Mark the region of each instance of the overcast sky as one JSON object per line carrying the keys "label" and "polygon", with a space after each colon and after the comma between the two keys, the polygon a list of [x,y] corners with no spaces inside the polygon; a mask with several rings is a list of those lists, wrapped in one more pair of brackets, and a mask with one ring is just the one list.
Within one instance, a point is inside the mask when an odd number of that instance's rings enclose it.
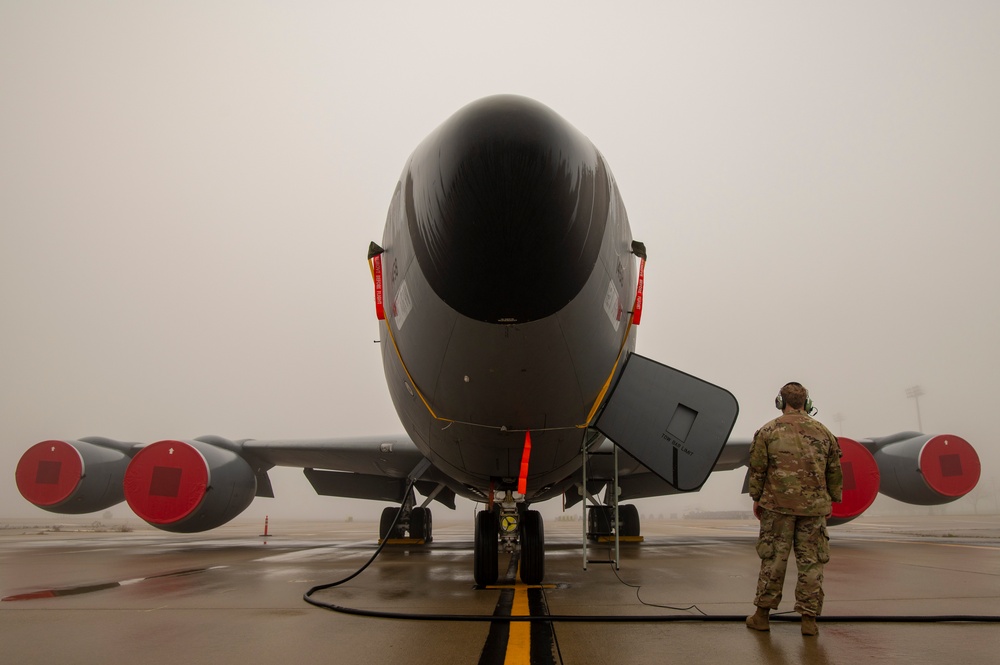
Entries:
{"label": "overcast sky", "polygon": [[[835,433],[859,438],[918,428],[916,404],[904,391],[919,384],[923,430],[965,436],[981,453],[984,486],[997,486],[1000,464],[994,432],[1000,333],[1000,5],[992,1],[920,2],[597,2],[47,2],[0,0],[0,468],[9,474],[0,487],[0,516],[45,516],[20,498],[12,479],[21,452],[39,440],[99,435],[135,442],[216,434],[232,438],[326,437],[401,433],[383,380],[366,248],[381,237],[388,202],[404,162],[418,142],[463,104],[497,92],[527,95],[551,107],[591,139],[609,162],[625,201],[635,237],[648,247],[645,307],[637,351],[732,390],[742,406],[734,434],[745,437],[776,414],[771,400],[782,383],[795,379],[810,388],[823,420]],[[275,473],[277,499],[256,501],[247,514],[346,514],[349,504],[315,496],[297,470]],[[712,478],[700,496],[658,500],[657,509],[746,507],[739,471]]]}

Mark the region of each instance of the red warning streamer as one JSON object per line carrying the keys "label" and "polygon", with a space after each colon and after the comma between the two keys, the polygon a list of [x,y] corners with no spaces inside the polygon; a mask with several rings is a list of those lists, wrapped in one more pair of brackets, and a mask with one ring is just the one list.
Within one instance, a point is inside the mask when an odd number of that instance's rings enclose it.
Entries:
{"label": "red warning streamer", "polygon": [[375,303],[376,313],[378,320],[385,320],[385,315],[383,299],[383,275],[381,257],[381,253],[373,258],[374,268]]}
{"label": "red warning streamer", "polygon": [[520,468],[520,472],[518,484],[518,492],[523,495],[526,494],[527,479],[531,448],[530,430],[525,432],[525,439]]}
{"label": "red warning streamer", "polygon": [[639,325],[641,318],[643,302],[644,276],[644,268],[646,260],[641,258],[635,301],[633,309],[633,325]]}

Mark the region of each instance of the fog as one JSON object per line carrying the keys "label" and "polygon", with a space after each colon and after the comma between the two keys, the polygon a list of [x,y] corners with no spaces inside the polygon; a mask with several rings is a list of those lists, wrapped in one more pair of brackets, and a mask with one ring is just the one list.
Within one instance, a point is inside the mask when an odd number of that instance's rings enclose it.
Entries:
{"label": "fog", "polygon": [[[133,442],[216,434],[232,438],[348,437],[402,432],[383,381],[366,248],[380,238],[389,200],[405,160],[419,141],[460,106],[496,92],[526,95],[547,104],[588,136],[609,161],[629,213],[634,235],[649,251],[638,352],[732,390],[742,407],[733,435],[747,437],[774,415],[773,395],[789,379],[809,387],[824,422],[836,433],[859,438],[918,428],[917,404],[905,391],[920,385],[919,415],[924,431],[962,435],[979,450],[983,471],[979,489],[947,510],[996,512],[999,456],[992,429],[1000,331],[1000,230],[1000,6],[992,2],[664,2],[348,3],[308,2],[6,2],[0,6],[0,465],[0,516],[46,516],[18,495],[12,475],[20,453],[39,440],[100,435]],[[247,516],[375,516],[383,505],[316,497],[298,469],[274,471],[276,498],[254,501]],[[699,494],[640,502],[643,514],[747,508],[740,471],[714,475]],[[896,510],[901,504],[880,497],[873,510]]]}

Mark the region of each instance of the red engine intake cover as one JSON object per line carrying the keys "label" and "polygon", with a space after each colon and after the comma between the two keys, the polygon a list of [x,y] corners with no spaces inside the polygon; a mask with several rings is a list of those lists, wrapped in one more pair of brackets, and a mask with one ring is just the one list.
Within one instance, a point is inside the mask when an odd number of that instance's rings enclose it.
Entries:
{"label": "red engine intake cover", "polygon": [[837,437],[842,452],[841,463],[844,482],[842,502],[833,504],[833,514],[829,524],[839,524],[844,523],[860,515],[871,506],[878,493],[880,485],[880,471],[875,459],[867,449],[855,440],[843,437]]}
{"label": "red engine intake cover", "polygon": [[34,505],[41,507],[57,506],[70,498],[77,489],[83,476],[84,464],[80,453],[71,445],[63,441],[51,440],[35,444],[24,453],[18,462],[15,473],[16,485],[22,496]]}
{"label": "red engine intake cover", "polygon": [[127,469],[124,482],[125,497],[130,507],[139,517],[152,524],[171,524],[185,518],[198,508],[205,496],[209,481],[209,466],[203,455],[192,446],[180,441],[166,440],[150,444],[135,455]]}
{"label": "red engine intake cover", "polygon": [[978,455],[972,446],[965,439],[952,435],[936,435],[925,443],[919,454],[919,468],[926,482],[933,490],[946,497],[962,497],[977,485],[981,474],[981,465]]}

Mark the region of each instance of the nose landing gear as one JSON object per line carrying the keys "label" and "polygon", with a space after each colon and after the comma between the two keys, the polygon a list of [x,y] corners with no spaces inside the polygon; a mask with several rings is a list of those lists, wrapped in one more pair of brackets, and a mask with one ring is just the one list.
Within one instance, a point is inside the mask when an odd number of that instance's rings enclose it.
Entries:
{"label": "nose landing gear", "polygon": [[495,584],[498,577],[498,554],[500,550],[520,557],[520,579],[527,584],[540,584],[544,576],[544,534],[543,521],[538,511],[528,510],[526,502],[515,500],[512,491],[507,491],[502,501],[493,505],[492,509],[479,511],[476,516],[474,551],[474,573],[476,584],[482,586]]}

